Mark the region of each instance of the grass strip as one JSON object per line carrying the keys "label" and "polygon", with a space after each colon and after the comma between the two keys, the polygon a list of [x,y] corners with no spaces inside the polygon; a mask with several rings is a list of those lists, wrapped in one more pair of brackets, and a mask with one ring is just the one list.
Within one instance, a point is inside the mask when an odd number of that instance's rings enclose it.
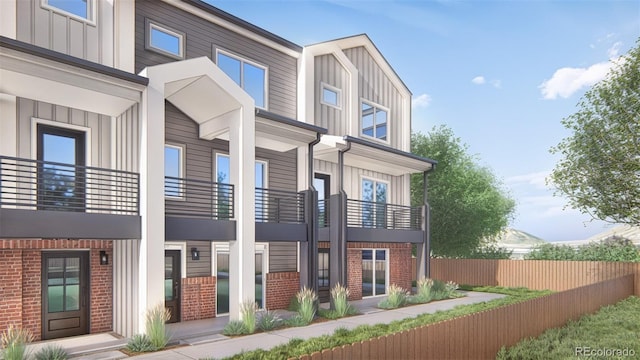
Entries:
{"label": "grass strip", "polygon": [[225,359],[238,360],[256,359],[265,360],[278,360],[305,355],[318,351],[395,333],[433,323],[520,302],[550,294],[552,291],[539,291],[522,288],[487,287],[471,287],[467,286],[460,289],[505,294],[506,297],[476,304],[460,305],[452,309],[431,314],[422,314],[417,317],[394,321],[388,324],[362,325],[350,330],[342,328],[338,329],[331,335],[325,335],[304,340],[297,338],[292,339],[286,344],[280,345],[268,350],[260,349],[241,353]]}
{"label": "grass strip", "polygon": [[537,338],[524,340],[509,348],[502,348],[496,358],[501,360],[520,359],[560,359],[582,357],[590,357],[600,359],[623,358],[634,358],[640,355],[640,298],[633,296],[612,305],[604,306],[595,314],[582,316],[578,321],[570,321],[565,327],[549,329]]}

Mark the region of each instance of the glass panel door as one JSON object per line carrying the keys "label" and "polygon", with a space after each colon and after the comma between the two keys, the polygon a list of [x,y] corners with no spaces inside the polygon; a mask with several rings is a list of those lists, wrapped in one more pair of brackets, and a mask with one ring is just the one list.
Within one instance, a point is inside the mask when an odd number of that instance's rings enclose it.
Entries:
{"label": "glass panel door", "polygon": [[227,314],[229,311],[229,252],[216,252],[216,267],[217,285],[216,294],[217,314]]}
{"label": "glass panel door", "polygon": [[181,269],[180,260],[181,254],[179,250],[165,250],[165,278],[164,282],[165,306],[170,313],[170,319],[166,322],[171,323],[180,322],[180,295]]}
{"label": "glass panel door", "polygon": [[362,297],[383,295],[386,294],[387,282],[387,250],[382,250],[364,249],[362,252]]}
{"label": "glass panel door", "polygon": [[264,288],[263,283],[263,253],[261,252],[255,254],[255,301],[258,307],[259,308],[263,308],[263,292]]}

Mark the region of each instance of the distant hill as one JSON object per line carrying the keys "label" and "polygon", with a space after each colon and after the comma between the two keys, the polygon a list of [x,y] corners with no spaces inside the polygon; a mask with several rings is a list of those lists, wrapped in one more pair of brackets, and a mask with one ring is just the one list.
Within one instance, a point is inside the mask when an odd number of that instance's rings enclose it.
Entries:
{"label": "distant hill", "polygon": [[538,237],[523,231],[518,230],[510,228],[507,228],[502,234],[497,237],[497,243],[500,245],[528,245],[528,246],[541,244],[546,242],[546,241]]}
{"label": "distant hill", "polygon": [[620,225],[595,235],[585,240],[585,243],[602,241],[614,236],[621,237],[627,239],[631,241],[636,245],[640,245],[640,226]]}

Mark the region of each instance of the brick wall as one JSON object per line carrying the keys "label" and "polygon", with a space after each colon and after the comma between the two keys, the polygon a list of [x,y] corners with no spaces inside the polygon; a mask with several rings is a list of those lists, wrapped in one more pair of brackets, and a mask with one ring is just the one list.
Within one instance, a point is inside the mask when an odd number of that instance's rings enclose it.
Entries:
{"label": "brick wall", "polygon": [[[42,326],[42,306],[41,269],[42,259],[41,250],[90,249],[90,283],[91,287],[90,332],[94,333],[112,331],[112,323],[112,244],[111,240],[29,239],[5,239],[0,241],[0,332],[4,330],[10,323],[19,324],[24,328],[31,330],[34,336],[34,340],[41,340]],[[101,250],[106,251],[109,256],[109,265],[99,265],[99,254]]]}
{"label": "brick wall", "polygon": [[300,288],[300,276],[298,272],[280,272],[276,273],[266,273],[266,309],[270,310],[283,309],[288,308],[291,300],[296,294]]}
{"label": "brick wall", "polygon": [[215,317],[216,311],[216,277],[193,277],[189,278],[183,278],[181,284],[181,297],[180,301],[181,313],[180,321],[187,321],[211,318]]}
{"label": "brick wall", "polygon": [[389,285],[395,284],[409,291],[413,288],[411,282],[412,277],[411,260],[412,262],[411,244],[393,244],[397,246],[389,247]]}
{"label": "brick wall", "polygon": [[347,285],[350,293],[349,300],[357,300],[362,299],[362,254],[360,249],[348,248],[347,251]]}

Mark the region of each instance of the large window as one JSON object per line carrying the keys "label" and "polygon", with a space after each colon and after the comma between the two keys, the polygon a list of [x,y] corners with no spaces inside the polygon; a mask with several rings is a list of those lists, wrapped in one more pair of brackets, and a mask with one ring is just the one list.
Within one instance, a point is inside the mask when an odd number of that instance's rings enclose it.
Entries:
{"label": "large window", "polygon": [[364,203],[362,205],[362,226],[366,228],[386,228],[386,205],[388,198],[388,183],[371,179],[363,178],[362,181],[362,194],[361,199]]}
{"label": "large window", "polygon": [[95,0],[42,0],[42,6],[60,13],[82,20],[93,23],[95,20]]}
{"label": "large window", "polygon": [[255,102],[255,106],[263,109],[267,109],[267,68],[254,62],[230,54],[220,50],[217,50],[217,66],[224,72],[252,97]]}
{"label": "large window", "polygon": [[174,58],[179,59],[184,59],[184,41],[185,35],[182,33],[151,21],[147,20],[146,23],[146,48]]}
{"label": "large window", "polygon": [[182,198],[184,194],[182,179],[184,175],[183,148],[175,145],[165,145],[165,196],[173,198]]}
{"label": "large window", "polygon": [[364,101],[361,102],[361,131],[362,135],[388,142],[388,110],[378,105]]}
{"label": "large window", "polygon": [[382,295],[386,294],[388,272],[387,251],[386,249],[362,249],[362,296],[365,297]]}

